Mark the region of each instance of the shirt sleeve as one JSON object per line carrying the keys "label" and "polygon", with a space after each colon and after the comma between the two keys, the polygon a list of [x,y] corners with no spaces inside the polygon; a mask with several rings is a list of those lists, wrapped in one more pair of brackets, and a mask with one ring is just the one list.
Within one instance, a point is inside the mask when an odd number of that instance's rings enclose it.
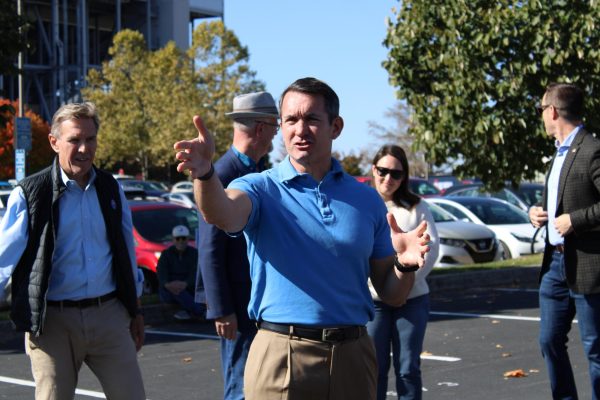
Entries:
{"label": "shirt sleeve", "polygon": [[[260,201],[260,195],[257,189],[259,185],[258,185],[261,174],[250,174],[238,178],[234,180],[228,185],[228,189],[233,189],[242,191],[247,194],[252,204],[252,209],[245,226],[243,230],[253,229],[259,219]],[[235,237],[241,235],[241,232],[227,232],[228,235]]]}
{"label": "shirt sleeve", "polygon": [[0,223],[0,303],[4,302],[6,298],[5,288],[26,247],[28,240],[28,219],[27,204],[22,189],[18,187],[11,192],[9,197],[6,211]]}
{"label": "shirt sleeve", "polygon": [[123,234],[128,251],[132,267],[134,280],[136,287],[137,298],[142,295],[144,278],[142,270],[137,267],[137,262],[135,252],[135,246],[133,236],[133,226],[131,213],[128,202],[120,185],[119,186],[119,190],[122,207],[122,228]]}

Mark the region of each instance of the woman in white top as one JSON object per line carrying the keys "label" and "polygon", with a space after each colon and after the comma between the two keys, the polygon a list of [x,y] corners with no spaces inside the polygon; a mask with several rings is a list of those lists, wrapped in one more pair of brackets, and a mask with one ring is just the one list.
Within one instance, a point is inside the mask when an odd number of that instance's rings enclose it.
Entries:
{"label": "woman in white top", "polygon": [[390,346],[393,354],[392,358],[396,377],[396,389],[399,399],[422,399],[422,383],[420,367],[420,360],[429,312],[429,290],[426,280],[439,253],[439,241],[433,218],[425,202],[409,190],[409,169],[407,157],[403,149],[395,145],[386,145],[379,150],[373,160],[372,170],[374,187],[386,203],[388,210],[392,212],[400,228],[406,232],[418,226],[421,221],[427,220],[427,233],[431,236],[430,249],[425,258],[425,265],[415,273],[415,282],[404,305],[397,307],[384,304],[370,285],[375,305],[375,317],[367,326],[368,331],[374,342],[377,356],[378,368],[377,400],[385,400],[388,382],[388,373],[390,366]]}

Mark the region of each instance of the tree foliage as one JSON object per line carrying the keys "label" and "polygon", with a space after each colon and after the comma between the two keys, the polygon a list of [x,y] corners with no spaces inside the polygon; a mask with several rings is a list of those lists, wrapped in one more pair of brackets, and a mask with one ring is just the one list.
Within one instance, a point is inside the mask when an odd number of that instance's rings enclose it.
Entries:
{"label": "tree foliage", "polygon": [[111,167],[123,161],[136,162],[140,167],[145,177],[149,166],[169,166],[175,163],[173,145],[177,141],[197,136],[191,117],[196,114],[202,115],[207,126],[217,137],[217,157],[226,151],[231,142],[232,122],[224,114],[231,111],[233,96],[249,91],[264,90],[264,85],[254,79],[255,73],[248,68],[248,51],[240,43],[232,31],[226,30],[221,21],[201,24],[194,30],[192,47],[186,52],[179,50],[172,41],[164,47],[155,51],[148,50],[142,34],[136,31],[124,30],[115,35],[112,46],[109,50],[110,60],[104,62],[100,71],[93,70],[88,73],[89,86],[81,91],[85,98],[97,104],[101,119],[97,158],[101,164]]}
{"label": "tree foliage", "polygon": [[[15,158],[14,140],[15,120],[15,111],[18,107],[18,101],[12,101],[0,98],[0,116],[5,122],[4,126],[0,126],[0,180],[5,180],[15,178]],[[49,145],[48,136],[50,132],[50,125],[37,114],[25,107],[25,117],[30,118],[31,122],[32,140],[32,147],[31,151],[27,153],[26,162],[26,170],[28,176],[48,166],[51,162],[55,154]]]}
{"label": "tree foliage", "polygon": [[[28,25],[25,19],[17,14],[16,3],[14,0],[0,0],[0,75],[7,75],[17,73],[16,65],[18,52],[27,50],[27,43],[25,33]],[[23,28],[23,34],[19,33],[19,28]]]}
{"label": "tree foliage", "polygon": [[114,37],[113,44],[109,50],[110,60],[104,62],[101,71],[91,70],[88,75],[89,86],[82,90],[83,96],[97,105],[101,120],[97,158],[102,165],[111,166],[123,160],[134,161],[140,165],[144,176],[149,165],[168,165],[174,163],[172,146],[174,142],[193,135],[193,126],[191,119],[199,98],[195,85],[191,61],[170,42],[164,48],[150,52],[141,33],[130,30],[123,30]]}
{"label": "tree foliage", "polygon": [[188,52],[189,57],[195,60],[196,71],[199,79],[199,87],[202,93],[201,103],[206,124],[215,136],[217,155],[223,154],[231,144],[232,138],[232,121],[224,115],[232,110],[233,97],[239,94],[265,90],[264,83],[256,79],[256,73],[249,68],[249,53],[247,47],[243,46],[233,31],[227,29],[221,21],[212,21],[199,24],[194,30],[192,37],[192,45]]}
{"label": "tree foliage", "polygon": [[[455,0],[434,1],[408,0],[402,1],[394,21],[388,22],[388,33],[384,43],[389,49],[388,58],[384,63],[399,98],[404,100],[414,112],[414,123],[408,130],[416,139],[416,146],[426,150],[427,158],[436,165],[441,165],[449,158],[461,158],[465,163],[455,166],[455,173],[479,177],[491,187],[499,187],[506,178],[518,183],[522,178],[531,179],[536,171],[544,170],[542,158],[552,153],[552,143],[544,133],[541,121],[534,109],[548,83],[556,81],[572,82],[584,88],[588,94],[586,108],[590,111],[599,109],[600,69],[600,30],[595,26],[600,17],[600,7],[597,0],[523,0],[519,1]],[[586,126],[599,127],[598,113],[587,113]]]}
{"label": "tree foliage", "polygon": [[349,174],[353,176],[361,176],[365,175],[365,171],[368,171],[366,159],[364,153],[352,153],[344,154],[333,152],[332,156],[338,160],[345,171]]}

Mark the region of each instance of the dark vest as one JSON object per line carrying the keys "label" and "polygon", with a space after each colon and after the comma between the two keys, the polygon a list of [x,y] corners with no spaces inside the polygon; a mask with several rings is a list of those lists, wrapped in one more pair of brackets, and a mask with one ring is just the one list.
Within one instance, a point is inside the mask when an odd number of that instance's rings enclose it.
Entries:
{"label": "dark vest", "polygon": [[[52,257],[54,249],[54,240],[57,235],[59,216],[59,201],[66,188],[62,180],[57,158],[51,166],[19,182],[27,203],[29,223],[28,228],[28,240],[25,250],[12,274],[11,281],[11,318],[17,331],[26,331],[38,335],[42,334],[46,305],[46,295],[52,267]],[[132,268],[122,229],[122,211],[118,183],[110,174],[94,167],[96,173],[95,186],[104,221],[113,259],[112,268],[116,284],[117,296],[133,318],[137,308],[137,299]]]}

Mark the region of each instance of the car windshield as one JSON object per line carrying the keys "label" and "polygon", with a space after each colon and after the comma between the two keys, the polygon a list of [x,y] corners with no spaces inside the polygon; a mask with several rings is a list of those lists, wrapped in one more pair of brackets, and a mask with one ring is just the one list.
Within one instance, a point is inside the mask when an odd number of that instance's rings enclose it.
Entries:
{"label": "car windshield", "polygon": [[544,186],[540,184],[541,185],[521,186],[519,187],[518,191],[522,199],[530,206],[535,205],[541,203],[542,199],[543,191]]}
{"label": "car windshield", "polygon": [[158,183],[149,181],[129,180],[121,180],[121,184],[124,189],[141,189],[147,191],[165,191]]}
{"label": "car windshield", "polygon": [[415,193],[421,196],[435,196],[440,195],[440,191],[437,188],[427,181],[421,180],[410,179],[409,182],[410,190]]}
{"label": "car windshield", "polygon": [[529,219],[527,214],[521,210],[509,204],[498,201],[458,201],[472,212],[484,223],[488,225],[517,224],[529,223]]}
{"label": "car windshield", "polygon": [[442,222],[455,221],[456,219],[454,216],[447,211],[440,207],[434,204],[426,202],[427,205],[432,214],[435,223],[436,222]]}
{"label": "car windshield", "polygon": [[193,234],[198,226],[198,217],[196,211],[192,209],[180,207],[163,208],[136,210],[132,212],[133,223],[136,229],[141,236],[148,241],[160,243],[172,240],[171,234],[173,227],[177,225],[185,225]]}

